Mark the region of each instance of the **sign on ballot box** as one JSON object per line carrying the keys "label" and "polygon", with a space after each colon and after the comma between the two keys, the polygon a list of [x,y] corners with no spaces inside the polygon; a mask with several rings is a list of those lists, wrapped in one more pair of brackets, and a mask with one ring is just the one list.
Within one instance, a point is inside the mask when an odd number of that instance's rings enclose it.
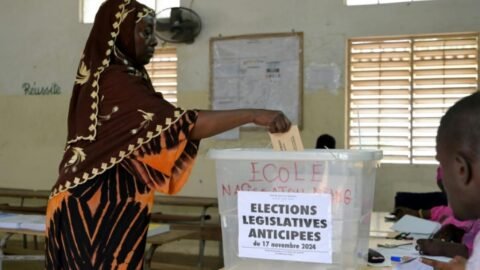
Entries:
{"label": "sign on ballot box", "polygon": [[332,263],[332,209],[331,204],[332,200],[330,194],[261,192],[238,191],[238,220],[239,232],[238,239],[239,257],[291,261],[322,263]]}

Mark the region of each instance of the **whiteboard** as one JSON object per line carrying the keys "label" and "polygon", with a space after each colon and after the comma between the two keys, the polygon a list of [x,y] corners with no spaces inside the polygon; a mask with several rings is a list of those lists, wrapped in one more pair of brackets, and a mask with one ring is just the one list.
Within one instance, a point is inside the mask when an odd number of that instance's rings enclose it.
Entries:
{"label": "whiteboard", "polygon": [[303,33],[276,33],[213,38],[210,41],[210,90],[211,108],[217,110],[247,108],[282,110],[293,123],[301,127],[302,121],[303,75]]}

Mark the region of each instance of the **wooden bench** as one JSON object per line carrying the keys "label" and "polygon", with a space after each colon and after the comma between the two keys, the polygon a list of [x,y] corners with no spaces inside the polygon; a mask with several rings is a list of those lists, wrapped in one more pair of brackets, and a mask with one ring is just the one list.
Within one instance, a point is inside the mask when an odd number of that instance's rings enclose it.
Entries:
{"label": "wooden bench", "polygon": [[[49,197],[50,191],[46,190],[17,189],[11,188],[0,188],[0,197],[5,198],[17,199],[19,200],[18,204],[13,205],[9,203],[0,204],[0,212],[8,212],[26,214],[45,214],[46,210],[46,205]],[[32,200],[34,199],[38,199],[45,202],[44,205],[38,206],[27,206],[27,200]],[[34,248],[37,249],[39,248],[37,235],[33,235],[34,243]],[[27,234],[23,234],[23,244],[24,248],[27,248]]]}
{"label": "wooden bench", "polygon": [[27,199],[48,199],[49,197],[50,191],[46,190],[38,190],[22,189],[4,188],[0,188],[0,197],[6,197],[21,198],[22,200]]}
{"label": "wooden bench", "polygon": [[151,220],[154,222],[159,222],[171,224],[171,228],[175,230],[186,230],[194,232],[183,239],[195,240],[199,240],[198,265],[199,270],[203,268],[203,261],[205,254],[205,249],[206,241],[219,241],[219,257],[222,257],[222,241],[220,224],[216,223],[207,223],[207,221],[211,219],[211,216],[207,214],[208,209],[213,208],[218,208],[218,200],[215,198],[193,197],[187,196],[162,196],[155,196],[155,204],[162,206],[174,206],[199,208],[198,214],[190,215],[173,214],[160,212],[161,213],[152,213]]}
{"label": "wooden bench", "polygon": [[[0,204],[0,211],[5,212],[10,212],[26,214],[44,214],[46,210],[46,204],[48,200],[50,192],[46,190],[38,190],[18,189],[0,188],[0,197],[6,198],[18,199],[20,200],[18,204],[14,205],[3,203],[5,204]],[[26,206],[26,199],[39,199],[45,202],[45,204],[40,206]]]}
{"label": "wooden bench", "polygon": [[[171,231],[157,235],[147,238],[147,242],[151,245],[146,251],[144,259],[144,270],[150,270],[152,266],[152,259],[156,249],[162,245],[175,241],[187,238],[191,236],[194,232],[187,230],[171,230]],[[162,269],[172,269],[172,267],[163,266],[165,267]]]}
{"label": "wooden bench", "polygon": [[[20,254],[16,252],[13,254],[5,254],[7,242],[11,237],[17,234],[26,235],[30,235],[35,237],[44,237],[44,231],[36,231],[21,229],[10,229],[0,228],[0,233],[3,235],[0,239],[0,270],[3,268],[3,261],[42,261],[46,258],[43,254]],[[40,250],[36,250],[36,253]]]}

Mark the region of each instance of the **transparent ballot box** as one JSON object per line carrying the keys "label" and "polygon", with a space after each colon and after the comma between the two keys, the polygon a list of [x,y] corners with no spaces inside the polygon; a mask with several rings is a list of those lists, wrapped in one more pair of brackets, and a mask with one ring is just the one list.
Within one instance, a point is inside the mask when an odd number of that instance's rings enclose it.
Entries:
{"label": "transparent ballot box", "polygon": [[[372,211],[376,172],[379,161],[382,157],[381,151],[358,150],[324,150],[310,149],[300,152],[281,152],[264,149],[215,149],[209,151],[208,157],[215,161],[218,198],[223,240],[224,262],[226,270],[240,269],[257,270],[271,269],[280,270],[316,270],[320,269],[331,270],[359,269],[366,264],[370,222],[370,216]],[[243,257],[239,257],[239,223],[237,203],[237,195],[239,191],[275,192],[288,193],[318,193],[331,195],[331,252],[332,263],[316,263],[301,261]]]}

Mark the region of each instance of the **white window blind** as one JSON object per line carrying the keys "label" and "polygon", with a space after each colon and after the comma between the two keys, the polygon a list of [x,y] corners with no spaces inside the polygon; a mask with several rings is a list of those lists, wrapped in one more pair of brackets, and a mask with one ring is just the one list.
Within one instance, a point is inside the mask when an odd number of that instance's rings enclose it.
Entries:
{"label": "white window blind", "polygon": [[177,103],[177,58],[176,49],[173,47],[167,47],[159,48],[157,47],[154,55],[149,64],[145,66],[147,70],[152,81],[153,86],[157,92],[161,92],[166,100],[176,105]]}
{"label": "white window blind", "polygon": [[373,5],[386,4],[395,3],[408,2],[412,2],[431,1],[429,0],[346,0],[346,2],[347,6],[366,5]]}
{"label": "white window blind", "polygon": [[[80,0],[80,21],[83,23],[93,23],[96,13],[101,4],[105,0]],[[136,0],[139,2],[149,7],[154,9],[158,12],[164,9],[172,7],[176,7],[180,6],[180,0]]]}
{"label": "white window blind", "polygon": [[349,40],[348,64],[348,146],[354,149],[382,149],[384,154],[383,162],[392,163],[421,164],[435,163],[435,138],[440,118],[452,104],[461,98],[478,90],[478,53],[479,33],[467,33],[456,35],[422,36],[390,38],[357,38]]}

